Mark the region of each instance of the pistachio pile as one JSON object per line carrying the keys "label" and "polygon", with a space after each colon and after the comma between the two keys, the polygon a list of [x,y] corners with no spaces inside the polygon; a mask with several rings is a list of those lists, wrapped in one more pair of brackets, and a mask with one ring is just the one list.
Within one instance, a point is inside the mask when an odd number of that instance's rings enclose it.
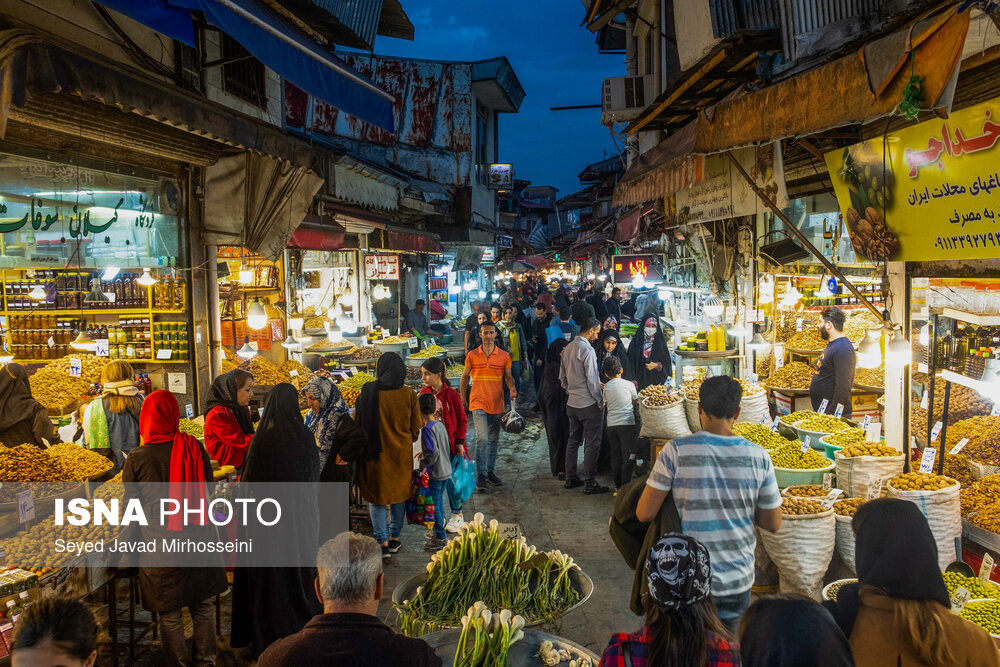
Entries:
{"label": "pistachio pile", "polygon": [[77,480],[81,481],[106,472],[113,467],[113,462],[105,456],[72,443],[62,443],[54,445],[44,452],[59,461],[66,470]]}
{"label": "pistachio pile", "polygon": [[241,364],[240,368],[248,372],[253,376],[255,384],[271,386],[279,384],[284,382],[288,382],[290,376],[261,355],[256,355]]}
{"label": "pistachio pile", "polygon": [[884,367],[880,367],[872,369],[861,368],[855,369],[855,375],[854,380],[855,384],[871,387],[884,387],[885,381],[885,371]]}
{"label": "pistachio pile", "polygon": [[[48,410],[54,412],[71,407],[80,396],[87,393],[94,383],[100,383],[101,372],[109,359],[91,355],[79,354],[61,358],[48,363],[29,377],[32,396]],[[77,377],[70,377],[70,359],[81,359],[81,375]]]}
{"label": "pistachio pile", "polygon": [[786,341],[786,348],[796,350],[820,350],[824,349],[827,343],[820,335],[818,328],[810,326],[795,334]]}
{"label": "pistachio pile", "polygon": [[808,388],[812,377],[816,371],[806,364],[802,362],[792,362],[775,371],[768,379],[768,384],[773,387],[782,388]]}

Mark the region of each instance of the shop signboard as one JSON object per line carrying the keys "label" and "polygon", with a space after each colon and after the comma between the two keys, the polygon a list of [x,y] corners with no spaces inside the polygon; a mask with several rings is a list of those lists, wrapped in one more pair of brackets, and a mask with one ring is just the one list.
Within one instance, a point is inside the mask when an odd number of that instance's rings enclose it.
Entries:
{"label": "shop signboard", "polygon": [[[754,214],[767,209],[742,175],[733,166],[727,153],[705,157],[704,180],[689,187],[676,191],[672,207],[676,212],[676,220],[679,224],[704,222]],[[775,143],[753,148],[738,149],[731,152],[755,182],[780,209],[788,206],[779,143]]]}
{"label": "shop signboard", "polygon": [[649,282],[662,280],[662,271],[655,255],[646,254],[644,255],[622,255],[613,257],[613,274],[615,283],[630,283],[635,277],[640,275]]}
{"label": "shop signboard", "polygon": [[386,281],[399,281],[399,256],[394,254],[390,255],[376,255],[366,255],[364,259],[364,279],[367,281],[375,280]]}
{"label": "shop signboard", "polygon": [[1000,123],[993,119],[993,111],[1000,111],[1000,98],[954,112],[945,120],[937,118],[870,140],[828,153],[825,157],[840,208],[844,215],[855,251],[869,260],[915,261],[996,258],[1000,252],[1000,174],[997,164],[1000,159]]}
{"label": "shop signboard", "polygon": [[499,190],[508,190],[512,189],[514,184],[513,167],[511,163],[491,163],[488,168],[488,180],[490,189]]}
{"label": "shop signboard", "polygon": [[513,244],[513,240],[511,236],[505,235],[496,235],[496,241],[497,247],[502,248],[512,248]]}

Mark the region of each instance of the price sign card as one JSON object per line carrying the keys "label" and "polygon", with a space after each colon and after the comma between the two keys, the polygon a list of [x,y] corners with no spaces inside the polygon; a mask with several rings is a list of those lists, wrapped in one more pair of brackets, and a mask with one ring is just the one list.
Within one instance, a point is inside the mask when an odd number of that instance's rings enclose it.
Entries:
{"label": "price sign card", "polygon": [[924,451],[921,459],[919,472],[923,473],[931,473],[933,469],[933,466],[937,450],[927,447]]}
{"label": "price sign card", "polygon": [[841,489],[831,489],[824,498],[821,504],[826,509],[831,508],[843,492]]}
{"label": "price sign card", "polygon": [[522,533],[519,524],[505,523],[498,523],[498,531],[502,539],[517,539],[521,537]]}
{"label": "price sign card", "polygon": [[844,407],[842,404],[838,403],[835,410],[834,415],[838,419],[842,417],[844,409]]}
{"label": "price sign card", "polygon": [[994,416],[1000,416],[1000,403],[995,403],[991,411],[991,415]]}
{"label": "price sign card", "polygon": [[877,478],[870,482],[866,497],[869,501],[880,497],[884,482],[883,478]]}
{"label": "price sign card", "polygon": [[95,341],[95,355],[101,357],[109,357],[109,339],[99,339]]}
{"label": "price sign card", "polygon": [[188,419],[193,419],[194,415],[194,409],[192,404],[187,404],[186,403],[185,408],[186,415]]}
{"label": "price sign card", "polygon": [[156,359],[159,360],[170,360],[172,355],[172,349],[161,349],[163,348],[157,350]]}
{"label": "price sign card", "polygon": [[932,429],[930,440],[932,442],[936,441],[943,427],[942,421],[937,421]]}
{"label": "price sign card", "polygon": [[780,418],[780,415],[776,415],[772,423],[770,428],[771,432],[775,432],[777,431]]}
{"label": "price sign card", "polygon": [[929,393],[925,391],[921,399],[920,407],[926,411],[929,407]]}
{"label": "price sign card", "polygon": [[297,370],[293,369],[292,368],[289,372],[289,375],[292,377],[297,377],[299,376],[299,372]]}
{"label": "price sign card", "polygon": [[72,377],[80,377],[82,374],[82,360],[78,358],[70,358],[70,364],[69,375]]}
{"label": "price sign card", "polygon": [[833,473],[824,473],[823,478],[823,487],[824,491],[830,491],[832,487],[832,481]]}
{"label": "price sign card", "polygon": [[418,343],[419,341],[415,338],[409,338],[407,341],[408,348],[411,349],[415,349],[418,347]]}
{"label": "price sign card", "polygon": [[800,450],[803,454],[807,452],[810,447],[811,440],[811,436],[806,436],[803,444]]}
{"label": "price sign card", "polygon": [[819,414],[826,414],[826,407],[827,409],[829,403],[828,399],[824,398],[821,402],[818,411]]}
{"label": "price sign card", "polygon": [[949,454],[958,454],[970,440],[967,438],[963,438],[950,450]]}
{"label": "price sign card", "polygon": [[18,522],[23,523],[35,519],[35,512],[32,493],[30,489],[17,492],[16,499],[18,510]]}
{"label": "price sign card", "polygon": [[748,377],[750,381],[754,386],[758,383],[759,377],[757,373],[750,373]]}
{"label": "price sign card", "polygon": [[951,599],[952,611],[957,614],[960,614],[964,607],[971,598],[971,593],[963,587],[959,587]]}
{"label": "price sign card", "polygon": [[796,320],[796,330],[798,331],[802,331],[803,322],[803,318],[799,316]]}
{"label": "price sign card", "polygon": [[984,552],[983,557],[979,571],[978,576],[979,579],[984,585],[989,584],[994,565],[994,559],[989,552]]}

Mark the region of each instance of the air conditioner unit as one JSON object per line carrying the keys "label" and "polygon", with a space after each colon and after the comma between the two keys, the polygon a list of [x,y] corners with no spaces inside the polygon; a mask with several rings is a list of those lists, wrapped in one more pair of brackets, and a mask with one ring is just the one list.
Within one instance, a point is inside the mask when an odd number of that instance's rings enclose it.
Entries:
{"label": "air conditioner unit", "polygon": [[652,74],[642,76],[615,77],[603,79],[602,105],[602,124],[607,125],[616,122],[625,122],[633,120],[653,101],[654,95]]}

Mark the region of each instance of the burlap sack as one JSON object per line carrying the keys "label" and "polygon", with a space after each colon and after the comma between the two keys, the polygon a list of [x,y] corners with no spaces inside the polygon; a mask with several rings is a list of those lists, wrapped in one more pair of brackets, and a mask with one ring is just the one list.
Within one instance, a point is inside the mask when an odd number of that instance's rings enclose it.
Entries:
{"label": "burlap sack", "polygon": [[903,472],[905,460],[905,456],[901,454],[895,457],[881,457],[871,456],[849,457],[844,456],[841,451],[835,451],[834,456],[836,467],[836,485],[849,497],[867,498],[869,485],[877,479],[887,479]]}
{"label": "burlap sack", "polygon": [[845,565],[852,573],[856,574],[855,557],[855,537],[853,533],[852,525],[853,517],[846,516],[835,515],[835,519],[836,551]]}
{"label": "burlap sack", "polygon": [[937,491],[900,491],[888,483],[888,497],[904,499],[917,505],[927,520],[938,548],[939,565],[942,571],[954,560],[954,539],[962,535],[962,527],[960,497],[960,486],[956,484]]}
{"label": "burlap sack", "polygon": [[819,601],[822,593],[823,579],[833,555],[835,543],[835,525],[834,512],[832,508],[822,513],[802,516],[783,515],[781,529],[776,533],[760,530],[761,536],[768,554],[778,568],[781,593],[801,593]]}
{"label": "burlap sack", "polygon": [[646,399],[641,399],[639,405],[641,424],[640,437],[675,439],[693,433],[688,425],[683,403],[679,401],[666,406],[652,406],[647,404]]}

